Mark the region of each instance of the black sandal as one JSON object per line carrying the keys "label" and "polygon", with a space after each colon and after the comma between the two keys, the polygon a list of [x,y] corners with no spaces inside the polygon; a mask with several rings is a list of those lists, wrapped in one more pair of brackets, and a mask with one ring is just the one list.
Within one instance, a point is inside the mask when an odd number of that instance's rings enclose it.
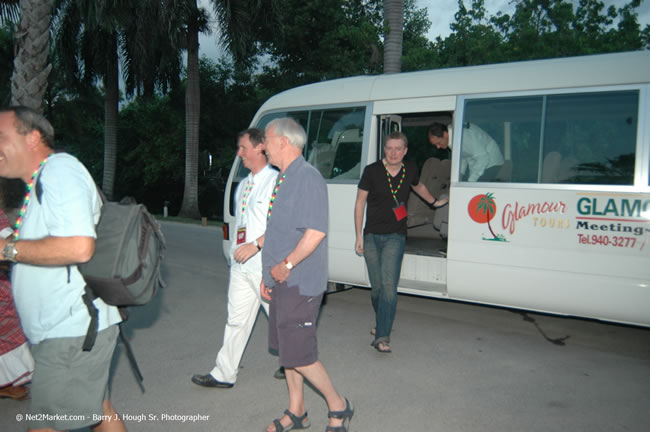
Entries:
{"label": "black sandal", "polygon": [[328,411],[328,418],[342,419],[343,421],[342,425],[338,426],[327,426],[326,432],[348,432],[349,425],[354,412],[352,405],[347,398],[345,398],[346,404],[345,410],[341,411]]}
{"label": "black sandal", "polygon": [[286,427],[281,424],[280,419],[274,419],[273,424],[275,427],[275,432],[285,432],[293,430],[306,429],[310,427],[311,423],[307,417],[308,413],[305,411],[304,415],[299,417],[294,414],[287,409],[283,413],[288,416],[292,422],[292,424]]}
{"label": "black sandal", "polygon": [[[447,198],[438,199],[434,198],[434,200],[430,205],[431,208],[438,209],[444,207],[449,203],[449,199]],[[444,203],[440,204],[441,201],[443,201],[446,200]]]}

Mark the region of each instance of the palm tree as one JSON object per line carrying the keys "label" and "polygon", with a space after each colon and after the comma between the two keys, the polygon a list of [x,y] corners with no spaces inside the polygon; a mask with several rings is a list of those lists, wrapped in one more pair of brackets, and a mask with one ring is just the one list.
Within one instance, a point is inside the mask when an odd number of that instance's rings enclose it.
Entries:
{"label": "palm tree", "polygon": [[102,79],[104,86],[105,110],[104,133],[104,164],[102,190],[108,199],[113,199],[116,168],[118,110],[120,96],[119,85],[119,62],[121,57],[124,82],[126,83],[126,92],[132,94],[142,87],[146,89],[144,94],[153,95],[153,88],[158,76],[160,52],[170,50],[160,49],[160,42],[168,40],[168,36],[160,37],[165,26],[160,24],[161,16],[161,5],[159,1],[151,0],[122,0],[119,4],[110,0],[63,0],[57,11],[55,31],[56,37],[56,49],[64,72],[68,77],[68,86],[75,87],[93,86],[97,78]]}
{"label": "palm tree", "polygon": [[179,214],[184,217],[195,218],[200,217],[198,202],[198,167],[199,145],[200,97],[199,72],[199,41],[200,11],[196,5],[196,1],[192,0],[194,7],[190,9],[187,24],[187,76],[185,100],[185,134],[186,140],[185,181],[183,200]]}
{"label": "palm tree", "polygon": [[384,28],[385,32],[384,43],[384,74],[401,73],[401,61],[403,41],[404,11],[404,0],[384,0]]}
{"label": "palm tree", "polygon": [[[16,55],[14,59],[14,69],[11,80],[11,105],[24,105],[43,113],[43,100],[48,82],[48,76],[53,66],[48,63],[50,23],[55,0],[21,0],[20,5],[20,21],[14,36],[14,45],[16,49]],[[10,12],[19,1],[6,1],[1,2],[3,16]]]}
{"label": "palm tree", "polygon": [[493,236],[495,240],[499,238],[497,236],[491,228],[490,221],[496,209],[496,204],[493,197],[493,193],[487,193],[481,197],[477,205],[477,213],[480,212],[484,213],[486,216],[486,222],[488,226],[490,232]]}
{"label": "palm tree", "polygon": [[[171,5],[166,10],[185,18],[186,29],[184,41],[187,52],[186,114],[186,144],[185,179],[184,197],[179,215],[185,217],[198,218],[200,214],[198,203],[198,171],[199,137],[200,103],[198,41],[198,32],[206,29],[207,20],[205,14],[197,5],[196,0],[168,0]],[[234,58],[240,61],[246,57],[246,53],[251,49],[251,27],[252,17],[262,5],[262,0],[245,0],[236,2],[225,0],[211,0],[214,11],[220,31],[220,43],[233,54]]]}
{"label": "palm tree", "polygon": [[56,37],[56,50],[71,87],[92,86],[97,78],[102,79],[104,86],[104,164],[102,190],[109,200],[113,199],[116,163],[117,143],[117,127],[119,91],[118,38],[121,11],[125,5],[118,11],[113,2],[98,0],[65,0],[60,3],[56,15],[56,23],[54,30]]}

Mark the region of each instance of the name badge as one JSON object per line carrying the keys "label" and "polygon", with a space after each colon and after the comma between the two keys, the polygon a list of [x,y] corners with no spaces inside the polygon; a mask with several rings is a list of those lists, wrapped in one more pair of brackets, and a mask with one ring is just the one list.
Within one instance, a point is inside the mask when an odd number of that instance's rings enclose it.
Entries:
{"label": "name badge", "polygon": [[246,242],[246,227],[242,227],[237,230],[236,241],[237,246]]}
{"label": "name badge", "polygon": [[407,217],[407,211],[406,207],[403,202],[398,206],[393,208],[393,211],[395,215],[397,221],[400,221]]}

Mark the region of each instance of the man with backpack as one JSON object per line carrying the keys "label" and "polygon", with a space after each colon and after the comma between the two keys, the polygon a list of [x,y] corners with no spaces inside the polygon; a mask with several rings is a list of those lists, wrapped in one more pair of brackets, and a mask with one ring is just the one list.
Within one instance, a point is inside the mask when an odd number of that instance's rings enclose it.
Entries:
{"label": "man with backpack", "polygon": [[266,228],[267,212],[278,172],[268,164],[264,151],[264,133],[258,129],[247,129],[238,135],[237,154],[241,159],[244,166],[251,171],[239,185],[235,195],[235,221],[230,252],[231,266],[228,293],[228,315],[224,333],[223,345],[218,353],[215,366],[210,373],[203,375],[195,374],[191,381],[200,386],[218,388],[232,388],[236,380],[240,361],[249,338],[261,304],[268,316],[268,303],[262,302],[259,289],[262,273],[261,251],[264,245],[264,235]]}
{"label": "man with backpack", "polygon": [[[25,334],[32,345],[35,367],[31,389],[31,413],[35,414],[27,424],[31,430],[66,430],[92,426],[98,431],[125,431],[124,424],[108,399],[108,381],[111,360],[116,344],[120,314],[116,307],[107,305],[99,298],[91,300],[85,292],[86,284],[76,265],[90,261],[95,249],[95,227],[99,219],[102,204],[92,177],[77,159],[66,153],[53,153],[54,131],[50,123],[36,111],[25,107],[12,107],[0,110],[0,177],[22,179],[27,185],[27,192],[17,221],[13,238],[0,240],[1,259],[13,262],[12,285],[15,302]],[[96,314],[98,323],[96,340],[90,351],[81,350],[91,322],[91,314]],[[38,199],[34,196],[37,182],[42,187],[42,196]]]}

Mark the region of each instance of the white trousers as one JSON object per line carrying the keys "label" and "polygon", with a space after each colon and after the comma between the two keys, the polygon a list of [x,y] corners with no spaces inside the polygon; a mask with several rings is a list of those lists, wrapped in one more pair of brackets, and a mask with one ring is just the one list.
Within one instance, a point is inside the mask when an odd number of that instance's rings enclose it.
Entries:
{"label": "white trousers", "polygon": [[260,306],[262,306],[267,316],[269,305],[261,299],[260,290],[261,274],[248,273],[237,270],[231,270],[228,294],[228,317],[224,332],[223,345],[216,358],[216,365],[210,373],[216,379],[221,382],[232,383],[236,382],[239,365],[256,319]]}

